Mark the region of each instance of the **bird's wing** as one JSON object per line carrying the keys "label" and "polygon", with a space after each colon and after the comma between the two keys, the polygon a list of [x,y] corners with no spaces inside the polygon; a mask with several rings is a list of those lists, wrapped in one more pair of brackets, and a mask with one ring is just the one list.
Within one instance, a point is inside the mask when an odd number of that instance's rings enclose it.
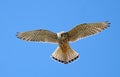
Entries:
{"label": "bird's wing", "polygon": [[106,28],[107,28],[110,23],[107,21],[105,22],[91,23],[87,23],[78,25],[71,30],[66,33],[68,33],[69,41],[75,41],[87,36],[98,33],[99,32],[100,32]]}
{"label": "bird's wing", "polygon": [[57,34],[47,30],[45,30],[39,29],[41,30],[36,30],[24,32],[17,33],[17,37],[23,40],[30,41],[43,42],[50,42],[57,43]]}

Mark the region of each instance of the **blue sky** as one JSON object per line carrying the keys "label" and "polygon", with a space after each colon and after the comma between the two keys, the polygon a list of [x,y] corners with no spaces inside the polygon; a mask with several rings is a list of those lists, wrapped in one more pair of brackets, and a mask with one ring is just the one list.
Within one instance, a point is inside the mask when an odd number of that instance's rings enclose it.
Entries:
{"label": "blue sky", "polygon": [[[120,30],[119,21],[120,15],[120,0],[0,0],[0,27],[1,25],[0,33],[1,37],[0,44],[1,42],[0,51],[0,77],[120,77],[120,40],[119,42],[120,36],[119,37]],[[16,38],[16,32],[29,31],[27,30],[45,29],[50,30],[54,32],[67,31],[71,29],[78,24],[82,23],[106,21],[107,20],[112,23],[111,24],[109,28],[96,35],[89,37],[73,43],[70,43],[71,47],[75,50],[81,55],[79,59],[78,60],[66,65],[64,64],[59,63],[51,59],[51,54],[53,53],[57,46],[57,44],[27,42]]]}

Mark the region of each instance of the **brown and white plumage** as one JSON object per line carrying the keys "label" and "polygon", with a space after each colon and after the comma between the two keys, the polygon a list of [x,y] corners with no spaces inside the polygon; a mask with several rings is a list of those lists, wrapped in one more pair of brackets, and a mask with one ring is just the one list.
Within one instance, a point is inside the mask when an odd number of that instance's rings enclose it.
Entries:
{"label": "brown and white plumage", "polygon": [[72,42],[78,40],[87,36],[89,36],[97,33],[100,32],[108,27],[109,23],[110,22],[100,22],[96,23],[86,23],[78,25],[71,30],[67,32],[56,33],[46,30],[41,30],[43,29],[37,30],[36,30],[25,32],[21,32],[17,34],[17,37],[23,40],[29,41],[42,42],[47,42],[58,43],[58,46],[54,53],[52,54],[52,58],[56,60],[65,64],[66,64],[73,61],[79,57],[79,54],[69,46],[69,42],[72,41]]}
{"label": "brown and white plumage", "polygon": [[50,42],[57,43],[57,34],[47,30],[45,30],[39,29],[41,30],[36,30],[25,32],[21,32],[19,33],[18,31],[17,37],[23,40],[29,41],[42,42]]}
{"label": "brown and white plumage", "polygon": [[92,35],[97,33],[100,32],[108,27],[110,23],[107,21],[105,22],[91,23],[86,23],[78,25],[74,28],[72,30],[68,31],[69,39],[69,41],[75,41],[79,39],[84,38],[84,37]]}

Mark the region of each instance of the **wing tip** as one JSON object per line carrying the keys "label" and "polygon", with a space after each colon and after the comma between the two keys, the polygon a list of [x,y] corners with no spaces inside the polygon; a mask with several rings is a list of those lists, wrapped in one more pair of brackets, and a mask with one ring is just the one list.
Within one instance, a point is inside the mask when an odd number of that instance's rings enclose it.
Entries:
{"label": "wing tip", "polygon": [[19,38],[18,36],[19,32],[16,32],[16,37]]}
{"label": "wing tip", "polygon": [[110,26],[111,23],[109,21],[105,21],[105,25],[106,23],[107,27],[111,27]]}
{"label": "wing tip", "polygon": [[[20,35],[20,32],[16,32],[16,36],[18,39],[25,40],[25,38],[20,37],[19,33]],[[28,41],[27,39],[26,41]]]}
{"label": "wing tip", "polygon": [[19,36],[20,32],[16,32],[16,36],[18,39],[22,39],[23,38]]}

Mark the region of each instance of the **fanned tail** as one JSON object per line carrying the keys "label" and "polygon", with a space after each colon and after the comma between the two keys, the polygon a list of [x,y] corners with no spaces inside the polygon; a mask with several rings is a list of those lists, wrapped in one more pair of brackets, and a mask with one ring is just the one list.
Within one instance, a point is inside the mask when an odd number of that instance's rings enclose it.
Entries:
{"label": "fanned tail", "polygon": [[71,48],[69,47],[66,52],[63,52],[61,48],[58,46],[54,53],[52,54],[52,58],[62,63],[67,64],[75,60],[79,57],[79,54]]}

